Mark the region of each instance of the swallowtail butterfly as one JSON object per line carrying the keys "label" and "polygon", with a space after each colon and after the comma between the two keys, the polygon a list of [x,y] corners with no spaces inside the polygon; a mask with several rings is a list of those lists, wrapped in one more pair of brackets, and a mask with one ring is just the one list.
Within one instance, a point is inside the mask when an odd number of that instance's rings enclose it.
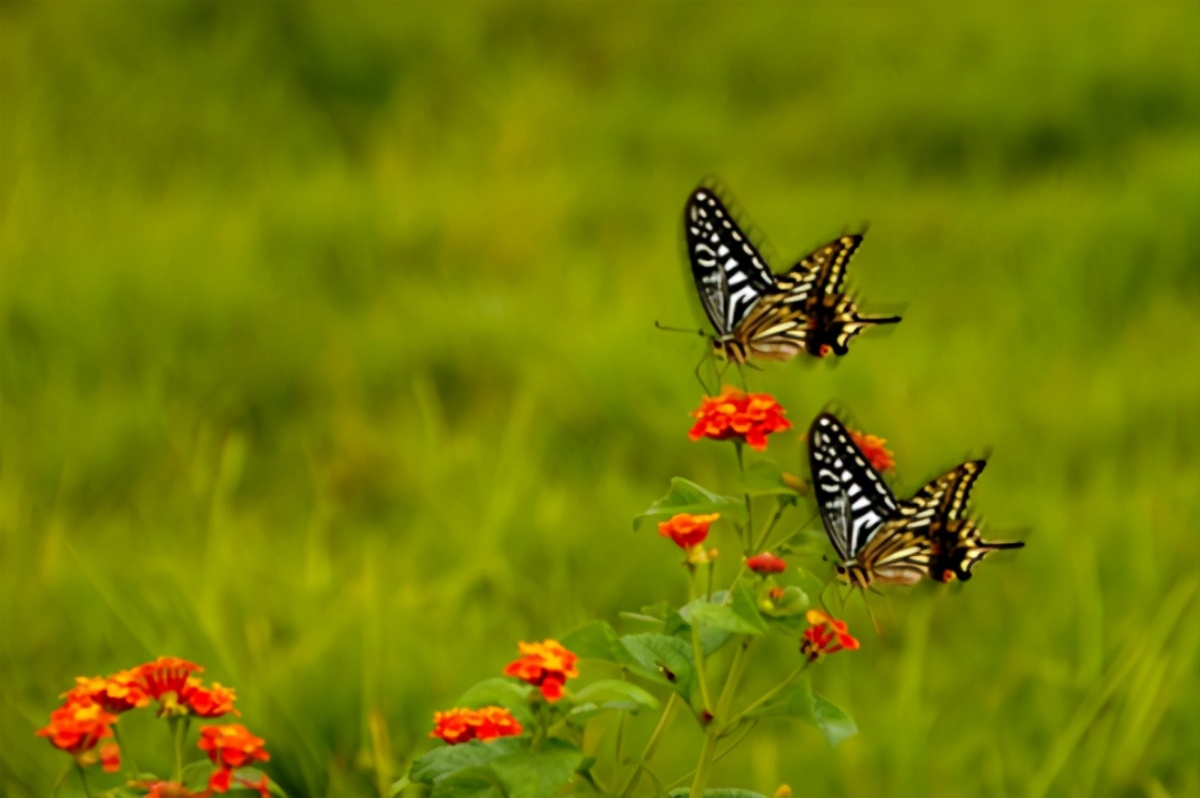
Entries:
{"label": "swallowtail butterfly", "polygon": [[914,584],[926,575],[940,582],[969,579],[974,566],[993,550],[1022,548],[1025,543],[983,541],[976,523],[967,517],[967,507],[974,482],[986,467],[986,460],[967,461],[925,485],[911,500],[898,502],[879,474],[875,471],[842,424],[830,413],[819,414],[812,424],[808,435],[812,484],[826,532],[843,562],[837,566],[838,579],[865,589],[876,582],[887,584]]}
{"label": "swallowtail butterfly", "polygon": [[716,332],[710,339],[717,356],[742,364],[752,358],[788,360],[803,350],[820,358],[832,352],[844,356],[851,338],[870,325],[899,322],[900,316],[860,316],[852,296],[841,292],[848,262],[862,241],[862,235],[844,235],[806,256],[786,274],[774,275],[755,245],[735,221],[716,191],[703,185],[692,192],[685,207],[684,224],[691,270],[706,314]]}

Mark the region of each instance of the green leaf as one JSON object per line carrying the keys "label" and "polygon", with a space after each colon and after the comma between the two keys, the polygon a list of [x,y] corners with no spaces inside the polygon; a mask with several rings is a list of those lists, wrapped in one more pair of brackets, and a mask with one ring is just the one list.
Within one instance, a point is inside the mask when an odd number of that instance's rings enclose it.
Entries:
{"label": "green leaf", "polygon": [[772,717],[777,716],[794,717],[810,722],[814,722],[813,696],[810,682],[807,676],[801,676],[772,699],[750,713],[747,717]]}
{"label": "green leaf", "polygon": [[[709,603],[703,597],[693,601],[676,611],[672,611],[666,620],[663,633],[684,639],[690,644],[692,626],[684,617],[683,613],[693,604]],[[699,631],[702,653],[706,658],[725,646],[734,636],[732,632],[700,624]],[[724,601],[727,591],[716,591],[711,598],[711,602],[719,603]]]}
{"label": "green leaf", "polygon": [[408,787],[411,783],[408,776],[406,775],[394,782],[389,791],[389,798],[394,798],[402,793],[404,789]]}
{"label": "green leaf", "polygon": [[836,745],[857,733],[857,727],[854,721],[844,711],[821,696],[813,694],[813,706],[815,722],[831,747]]}
{"label": "green leaf", "polygon": [[534,722],[528,699],[533,687],[527,684],[500,677],[493,677],[480,682],[468,689],[455,703],[455,707],[476,708],[487,706],[500,706],[509,710],[523,726],[528,726]]}
{"label": "green leaf", "polygon": [[714,594],[711,601],[703,597],[692,601],[680,609],[679,614],[688,624],[697,625],[702,629],[713,629],[732,634],[762,635],[768,628],[758,612],[753,598],[742,584],[734,588],[732,600],[727,603],[728,595],[724,592]]}
{"label": "green leaf", "polygon": [[636,662],[626,648],[621,639],[609,624],[603,621],[594,621],[571,632],[561,639],[562,645],[582,658],[599,660],[628,666]]}
{"label": "green leaf", "polygon": [[544,741],[540,750],[529,749],[495,760],[490,766],[507,788],[508,798],[545,798],[553,795],[571,780],[583,759],[582,753],[573,745],[563,740],[551,738]]}
{"label": "green leaf", "polygon": [[[733,788],[718,788],[714,789],[706,789],[703,793],[704,798],[767,798],[762,794],[746,790]],[[690,793],[689,788],[683,788],[670,791],[668,795],[672,798],[688,798]]]}
{"label": "green leaf", "polygon": [[190,791],[202,791],[206,789],[210,778],[216,770],[216,766],[209,759],[202,759],[191,762],[183,767],[181,775],[183,784]]}
{"label": "green leaf", "polygon": [[695,668],[691,645],[680,638],[662,634],[645,633],[624,636],[621,640],[635,662],[629,668],[645,678],[670,687],[686,699],[690,699],[695,677]]}
{"label": "green leaf", "polygon": [[790,504],[795,503],[801,494],[785,481],[782,470],[777,464],[769,460],[757,460],[749,465],[746,469],[742,491],[753,496],[773,495]]}
{"label": "green leaf", "polygon": [[506,798],[505,792],[497,774],[487,767],[472,767],[457,772],[439,781],[430,794],[430,798]]}
{"label": "green leaf", "polygon": [[764,717],[781,716],[797,718],[816,726],[830,745],[834,746],[857,733],[856,724],[846,713],[823,697],[813,694],[809,680],[804,675],[774,698],[751,713],[749,717]]}
{"label": "green leaf", "polygon": [[671,486],[667,494],[657,500],[644,512],[633,521],[634,530],[639,529],[642,523],[648,519],[666,518],[681,513],[701,514],[718,512],[727,518],[732,517],[738,520],[745,520],[745,507],[742,498],[726,496],[713,493],[691,481],[678,477],[671,479]]}
{"label": "green leaf", "polygon": [[516,753],[529,747],[531,740],[521,737],[508,737],[485,742],[477,740],[462,744],[435,748],[415,760],[410,770],[409,777],[414,782],[430,785],[461,771],[487,765],[496,759]]}
{"label": "green leaf", "polygon": [[613,679],[597,681],[574,693],[573,698],[579,703],[569,712],[569,719],[576,723],[584,722],[602,711],[613,710],[636,712],[642,708],[657,709],[660,703],[654,696],[642,688],[627,681]]}

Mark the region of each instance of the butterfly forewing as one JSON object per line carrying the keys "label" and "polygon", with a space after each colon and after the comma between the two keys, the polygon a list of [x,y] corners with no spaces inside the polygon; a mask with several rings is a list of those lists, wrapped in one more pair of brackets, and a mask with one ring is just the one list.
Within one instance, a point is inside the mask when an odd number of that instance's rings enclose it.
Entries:
{"label": "butterfly forewing", "polygon": [[815,419],[809,430],[809,452],[814,492],[827,533],[843,560],[852,560],[886,521],[898,515],[898,505],[891,491],[881,477],[867,461],[842,424],[835,416],[824,412]]}
{"label": "butterfly forewing", "polygon": [[732,217],[725,205],[710,188],[701,187],[693,191],[686,205],[684,221],[688,253],[694,280],[708,318],[719,334],[725,335],[734,330],[761,297],[776,291],[774,278],[758,250]]}
{"label": "butterfly forewing", "polygon": [[862,241],[862,235],[845,235],[810,253],[786,274],[777,279],[777,285],[782,290],[787,290],[793,295],[789,301],[798,302],[806,301],[811,294],[832,295],[840,291],[850,259]]}

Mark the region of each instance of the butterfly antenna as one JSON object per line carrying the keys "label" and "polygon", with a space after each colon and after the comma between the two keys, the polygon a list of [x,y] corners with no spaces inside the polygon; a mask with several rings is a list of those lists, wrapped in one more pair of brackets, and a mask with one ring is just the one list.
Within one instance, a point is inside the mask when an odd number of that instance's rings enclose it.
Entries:
{"label": "butterfly antenna", "polygon": [[684,333],[698,335],[703,338],[707,336],[702,329],[684,328],[676,327],[665,325],[657,320],[654,323],[656,328],[663,331]]}

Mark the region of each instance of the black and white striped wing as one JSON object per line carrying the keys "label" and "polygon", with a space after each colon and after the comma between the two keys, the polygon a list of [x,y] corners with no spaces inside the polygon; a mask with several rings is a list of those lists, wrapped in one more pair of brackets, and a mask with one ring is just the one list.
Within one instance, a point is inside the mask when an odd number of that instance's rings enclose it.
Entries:
{"label": "black and white striped wing", "polygon": [[896,499],[882,478],[870,465],[839,420],[831,414],[823,413],[814,420],[809,431],[808,440],[812,485],[826,531],[832,543],[844,561],[853,559],[884,523],[899,514]]}
{"label": "black and white striped wing", "polygon": [[971,490],[975,482],[986,466],[986,459],[965,462],[928,483],[910,499],[901,504],[900,512],[906,519],[908,529],[926,527],[935,522],[947,523],[966,519]]}
{"label": "black and white striped wing", "polygon": [[845,235],[819,248],[803,258],[800,262],[785,274],[778,277],[776,283],[779,290],[786,291],[797,299],[791,301],[803,303],[813,294],[835,295],[840,292],[849,262],[862,241],[862,235]]}
{"label": "black and white striped wing", "polygon": [[725,335],[733,331],[762,296],[776,291],[774,277],[758,250],[732,217],[722,201],[711,189],[701,186],[691,193],[685,209],[684,223],[688,253],[694,280],[707,316],[718,334]]}

